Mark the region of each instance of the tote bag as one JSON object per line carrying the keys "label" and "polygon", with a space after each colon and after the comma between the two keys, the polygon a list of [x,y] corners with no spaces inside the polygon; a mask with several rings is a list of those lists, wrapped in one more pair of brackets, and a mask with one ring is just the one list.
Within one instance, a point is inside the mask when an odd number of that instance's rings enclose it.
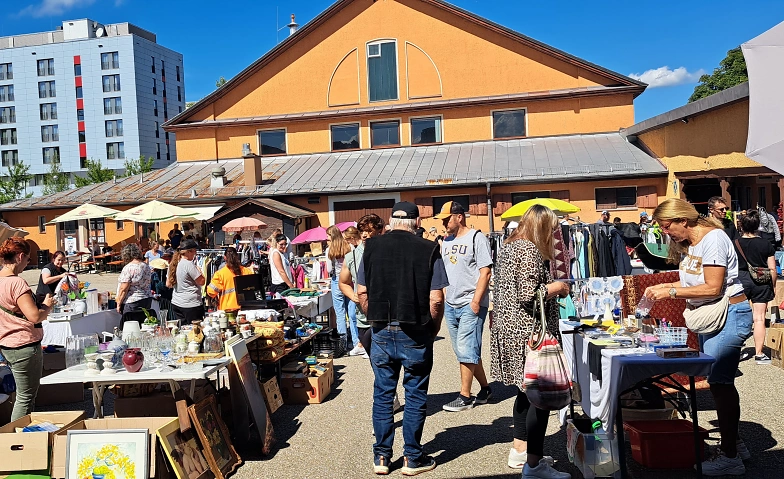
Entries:
{"label": "tote bag", "polygon": [[524,370],[524,390],[531,404],[540,409],[550,411],[559,410],[569,405],[571,400],[571,381],[565,363],[562,350],[556,338],[547,332],[544,300],[546,287],[539,287],[534,300],[533,314],[534,320],[534,328],[526,346],[526,360]]}

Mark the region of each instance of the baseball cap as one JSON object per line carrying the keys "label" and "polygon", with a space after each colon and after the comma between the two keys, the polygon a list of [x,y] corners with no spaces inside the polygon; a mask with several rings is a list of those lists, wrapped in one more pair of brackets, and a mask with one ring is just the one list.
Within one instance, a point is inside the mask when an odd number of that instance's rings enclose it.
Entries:
{"label": "baseball cap", "polygon": [[180,244],[177,249],[180,250],[198,249],[198,244],[195,240],[191,239],[184,239]]}
{"label": "baseball cap", "polygon": [[392,209],[392,217],[396,219],[417,219],[419,216],[419,210],[417,206],[411,202],[407,202],[403,201],[395,204]]}
{"label": "baseball cap", "polygon": [[444,219],[454,214],[461,214],[465,216],[465,217],[469,217],[470,215],[466,213],[464,208],[460,203],[453,201],[447,201],[442,207],[441,211],[433,218],[440,219]]}
{"label": "baseball cap", "polygon": [[643,211],[643,212],[640,213],[640,217],[646,217],[646,218],[648,217],[648,213]]}
{"label": "baseball cap", "polygon": [[608,215],[610,214],[608,210],[604,210],[600,213],[603,215]]}

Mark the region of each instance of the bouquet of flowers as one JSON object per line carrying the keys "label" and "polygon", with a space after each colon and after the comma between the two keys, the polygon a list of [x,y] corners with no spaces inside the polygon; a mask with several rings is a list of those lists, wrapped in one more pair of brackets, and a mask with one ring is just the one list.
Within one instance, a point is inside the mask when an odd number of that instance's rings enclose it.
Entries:
{"label": "bouquet of flowers", "polygon": [[87,299],[87,291],[90,285],[90,282],[78,282],[75,288],[72,283],[67,282],[63,282],[61,285],[62,290],[66,292],[69,300],[73,301],[79,299]]}

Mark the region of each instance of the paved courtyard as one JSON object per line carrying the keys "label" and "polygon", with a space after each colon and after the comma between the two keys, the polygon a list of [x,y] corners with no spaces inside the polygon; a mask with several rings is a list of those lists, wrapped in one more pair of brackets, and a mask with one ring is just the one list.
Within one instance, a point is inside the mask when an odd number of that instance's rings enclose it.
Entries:
{"label": "paved courtyard", "polygon": [[[329,399],[322,404],[305,406],[285,405],[272,416],[278,443],[272,456],[263,458],[247,445],[237,445],[245,462],[234,476],[238,478],[293,479],[332,479],[344,477],[373,477],[371,447],[373,440],[371,417],[373,375],[369,362],[358,356],[335,360],[336,381]],[[462,413],[447,413],[440,407],[454,398],[458,385],[458,367],[444,326],[435,346],[435,361],[430,388],[428,415],[423,437],[426,451],[436,459],[438,466],[434,471],[421,475],[426,478],[515,478],[521,475],[505,465],[512,439],[512,410],[516,389],[493,384],[494,398],[490,403]],[[784,468],[784,417],[779,408],[784,382],[784,371],[770,366],[759,366],[748,360],[741,364],[737,381],[742,403],[741,433],[754,457],[747,464],[747,477],[757,479],[780,479]],[[580,473],[568,463],[565,447],[565,434],[557,422],[555,415],[551,415],[545,447],[546,453],[555,457],[558,469],[572,472],[574,478],[581,478]],[[695,477],[689,470],[650,470],[639,467],[629,455],[630,477],[640,479],[664,479]],[[711,430],[712,437],[718,437],[715,411],[708,390],[698,393],[701,425]],[[79,275],[101,290],[115,290],[117,274]],[[398,427],[395,443],[395,455],[391,476],[401,476],[402,433]],[[22,274],[30,282],[37,281],[37,272],[30,271]],[[484,362],[489,366],[490,359],[485,346]],[[395,416],[400,425],[402,412]],[[489,334],[486,330],[484,340],[488,344]],[[82,407],[92,410],[87,401]],[[61,405],[52,409],[65,409]]]}

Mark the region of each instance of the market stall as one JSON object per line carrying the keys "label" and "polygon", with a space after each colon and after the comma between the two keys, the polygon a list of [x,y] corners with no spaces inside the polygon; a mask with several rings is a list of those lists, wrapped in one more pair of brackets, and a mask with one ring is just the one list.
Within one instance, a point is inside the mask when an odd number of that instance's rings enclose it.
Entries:
{"label": "market stall", "polygon": [[51,317],[42,323],[44,333],[42,343],[44,345],[66,346],[66,340],[69,336],[82,335],[91,335],[100,334],[103,332],[112,332],[114,328],[120,326],[122,315],[113,310],[107,310],[69,320],[69,316]]}

